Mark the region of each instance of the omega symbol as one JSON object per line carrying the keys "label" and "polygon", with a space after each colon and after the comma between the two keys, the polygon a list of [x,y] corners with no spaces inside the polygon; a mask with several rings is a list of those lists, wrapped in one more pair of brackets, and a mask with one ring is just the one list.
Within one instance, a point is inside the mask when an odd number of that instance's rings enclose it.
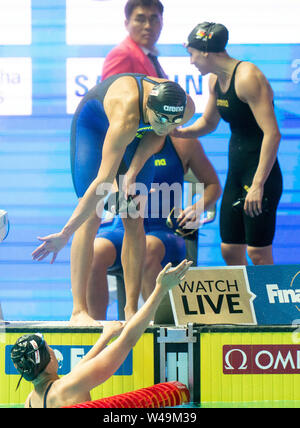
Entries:
{"label": "omega symbol", "polygon": [[232,349],[227,352],[225,356],[225,360],[226,366],[225,364],[225,369],[229,370],[233,370],[235,369],[230,362],[230,355],[234,352],[239,352],[242,356],[242,362],[238,368],[236,369],[241,370],[246,370],[248,366],[246,365],[247,363],[247,356],[245,352],[243,350],[236,348],[237,349]]}

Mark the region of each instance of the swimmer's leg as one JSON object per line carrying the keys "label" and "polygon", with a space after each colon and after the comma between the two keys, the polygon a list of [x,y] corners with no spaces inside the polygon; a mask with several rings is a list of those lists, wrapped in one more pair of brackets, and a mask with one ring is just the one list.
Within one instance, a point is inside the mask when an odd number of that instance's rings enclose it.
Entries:
{"label": "swimmer's leg", "polygon": [[254,265],[272,265],[274,264],[273,255],[273,246],[271,245],[261,247],[257,247],[251,246],[249,245],[247,249],[248,254],[250,258]]}
{"label": "swimmer's leg", "polygon": [[106,313],[109,301],[109,294],[107,274],[108,268],[114,264],[117,256],[117,251],[113,242],[107,239],[101,237],[95,239],[94,246],[94,256],[87,288],[87,300],[88,312],[91,317],[97,320],[106,320]]}
{"label": "swimmer's leg", "polygon": [[145,302],[153,291],[155,287],[157,277],[159,273],[162,269],[161,263],[165,256],[165,247],[163,243],[160,239],[155,236],[147,235],[146,238],[146,256],[143,276],[142,281],[142,295]]}
{"label": "swimmer's leg", "polygon": [[221,245],[221,250],[223,258],[227,265],[247,265],[248,263],[246,257],[246,251],[247,245],[243,244],[230,244],[222,242]]}
{"label": "swimmer's leg", "polygon": [[127,218],[123,218],[124,230],[124,236],[121,257],[124,275],[124,279],[126,294],[126,304],[124,309],[126,321],[128,320],[138,311],[138,301],[141,289],[143,270],[146,251],[146,240],[144,228],[144,217],[139,217],[135,219],[129,217]]}
{"label": "swimmer's leg", "polygon": [[70,321],[72,325],[98,325],[100,324],[88,315],[87,299],[86,298],[88,282],[93,259],[94,247],[94,240],[101,222],[101,220],[95,212],[90,217],[75,233],[72,243],[71,250],[71,279],[73,299],[73,309]]}

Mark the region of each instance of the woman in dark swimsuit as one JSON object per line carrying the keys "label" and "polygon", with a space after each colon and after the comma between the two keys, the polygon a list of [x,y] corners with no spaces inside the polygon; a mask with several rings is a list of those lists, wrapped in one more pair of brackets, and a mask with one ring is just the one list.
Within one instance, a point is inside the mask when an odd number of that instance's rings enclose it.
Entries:
{"label": "woman in dark swimsuit", "polygon": [[[239,61],[229,56],[225,49],[228,39],[228,30],[221,24],[205,22],[197,25],[189,35],[187,47],[192,62],[203,75],[211,73],[209,84],[209,99],[203,115],[192,126],[174,131],[174,135],[186,138],[203,136],[215,130],[221,118],[230,123],[231,135],[229,146],[229,161],[227,178],[223,195],[220,216],[220,227],[222,256],[228,265],[247,265],[246,251],[254,264],[273,264],[272,244],[275,232],[276,211],[282,192],[282,177],[277,157],[277,153],[281,136],[274,112],[272,89],[262,72],[252,63]],[[232,208],[239,199],[242,201],[239,208]]]}

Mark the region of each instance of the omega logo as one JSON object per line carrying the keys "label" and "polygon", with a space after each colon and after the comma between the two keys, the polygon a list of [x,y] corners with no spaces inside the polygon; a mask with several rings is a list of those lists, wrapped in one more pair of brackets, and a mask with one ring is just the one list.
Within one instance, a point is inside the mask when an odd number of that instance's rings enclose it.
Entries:
{"label": "omega logo", "polygon": [[300,345],[223,345],[223,374],[292,374],[300,373]]}
{"label": "omega logo", "polygon": [[246,366],[247,361],[247,357],[246,353],[242,350],[237,348],[236,348],[229,350],[225,355],[225,360],[226,366],[225,364],[225,369],[230,370],[234,370],[234,368],[230,362],[230,357],[233,352],[238,352],[240,353],[242,357],[242,361],[240,365],[237,369],[239,370],[243,370],[247,369],[247,364]]}

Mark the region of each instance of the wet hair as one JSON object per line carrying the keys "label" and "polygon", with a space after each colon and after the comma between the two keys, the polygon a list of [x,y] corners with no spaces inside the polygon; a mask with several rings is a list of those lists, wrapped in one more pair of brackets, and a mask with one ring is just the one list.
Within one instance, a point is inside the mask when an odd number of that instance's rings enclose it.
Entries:
{"label": "wet hair", "polygon": [[224,52],[227,43],[229,35],[228,30],[224,25],[212,22],[204,22],[197,25],[191,32],[188,37],[188,42],[186,47],[191,47],[201,51],[208,52]]}
{"label": "wet hair", "polygon": [[161,15],[163,15],[164,7],[162,3],[158,0],[128,0],[124,8],[125,14],[126,19],[129,20],[135,8],[140,6],[141,7],[150,8],[154,7],[158,10]]}
{"label": "wet hair", "polygon": [[24,378],[28,381],[32,381],[37,378],[39,374],[43,371],[50,361],[50,354],[48,349],[47,349],[45,341],[42,335],[38,334],[27,334],[20,337],[13,346],[10,353],[13,363],[17,370],[21,375],[16,389],[18,388],[22,378]]}
{"label": "wet hair", "polygon": [[159,113],[167,115],[179,115],[183,116],[185,111],[186,103],[186,93],[177,82],[168,81],[154,85],[148,97],[147,103],[147,107]]}

